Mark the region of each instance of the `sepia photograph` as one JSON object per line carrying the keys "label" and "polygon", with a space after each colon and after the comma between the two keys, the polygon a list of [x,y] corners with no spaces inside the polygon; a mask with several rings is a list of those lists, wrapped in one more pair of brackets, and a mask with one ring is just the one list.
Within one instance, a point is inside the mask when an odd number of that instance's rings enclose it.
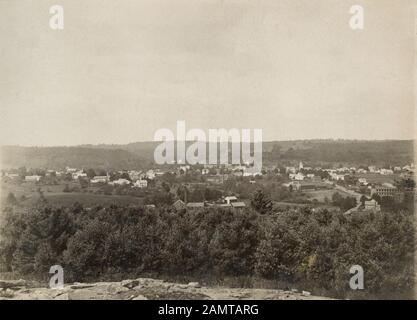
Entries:
{"label": "sepia photograph", "polygon": [[192,318],[207,315],[254,317],[262,314],[262,300],[416,300],[415,162],[417,66],[417,0],[65,0],[0,0],[0,307],[7,300],[149,300],[157,302],[153,316]]}

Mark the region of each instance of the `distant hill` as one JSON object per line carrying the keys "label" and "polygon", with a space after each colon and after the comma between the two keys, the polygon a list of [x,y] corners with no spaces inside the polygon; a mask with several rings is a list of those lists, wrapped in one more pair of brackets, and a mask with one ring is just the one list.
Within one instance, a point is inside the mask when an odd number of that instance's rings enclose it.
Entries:
{"label": "distant hill", "polygon": [[270,142],[264,143],[263,148],[264,161],[277,161],[294,160],[312,163],[347,163],[355,165],[367,165],[390,166],[410,164],[414,161],[414,140],[394,140],[372,141],[340,140],[305,140],[303,141],[281,142]]}
{"label": "distant hill", "polygon": [[31,147],[5,146],[1,148],[1,163],[3,168],[26,166],[28,168],[44,168],[59,169],[67,166],[81,168],[135,168],[139,169],[145,165],[146,161],[138,156],[128,151],[120,149],[112,149],[80,147]]}
{"label": "distant hill", "polygon": [[82,145],[79,147],[94,149],[99,149],[120,150],[124,150],[136,155],[144,159],[153,160],[153,154],[155,149],[161,142],[146,141],[144,142],[137,142],[126,144],[110,144],[88,145]]}
{"label": "distant hill", "polygon": [[[306,140],[284,141],[272,141],[263,143],[263,161],[266,163],[301,161],[309,163],[320,164],[348,163],[354,165],[376,165],[380,166],[393,165],[391,166],[409,164],[414,161],[413,140],[385,140],[377,141],[355,140],[329,140]],[[122,149],[152,161],[153,154],[155,147],[161,142],[138,142],[125,145],[100,145],[95,147],[103,148]],[[231,147],[228,148],[230,153]]]}
{"label": "distant hill", "polygon": [[[263,161],[267,164],[273,163],[275,164],[299,161],[316,165],[337,163],[341,164],[391,166],[408,164],[413,162],[413,140],[364,141],[344,140],[299,140],[297,141],[276,141],[263,143]],[[110,145],[106,144],[94,145],[84,145],[73,147],[33,147],[5,146],[1,147],[1,163],[3,168],[25,166],[29,168],[62,168],[66,166],[77,167],[82,167],[122,169],[139,169],[149,166],[153,161],[153,155],[155,148],[160,142],[138,142],[122,145]]]}

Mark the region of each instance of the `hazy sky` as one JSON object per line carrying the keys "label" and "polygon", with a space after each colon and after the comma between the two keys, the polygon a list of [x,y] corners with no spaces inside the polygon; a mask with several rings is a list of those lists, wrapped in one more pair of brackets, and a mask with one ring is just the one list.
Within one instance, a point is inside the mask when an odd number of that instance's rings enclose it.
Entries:
{"label": "hazy sky", "polygon": [[[417,1],[400,0],[233,0],[155,0],[149,1],[131,0],[0,0],[0,143],[28,145],[70,145],[88,143],[125,143],[151,139],[158,128],[175,128],[177,120],[185,120],[188,128],[262,128],[264,140],[282,140],[324,138],[369,139],[408,139],[414,137],[415,39],[415,10]],[[353,32],[349,26],[349,7],[359,3],[365,8],[365,29]],[[56,31],[49,28],[49,6],[63,4],[65,17],[64,31]]]}

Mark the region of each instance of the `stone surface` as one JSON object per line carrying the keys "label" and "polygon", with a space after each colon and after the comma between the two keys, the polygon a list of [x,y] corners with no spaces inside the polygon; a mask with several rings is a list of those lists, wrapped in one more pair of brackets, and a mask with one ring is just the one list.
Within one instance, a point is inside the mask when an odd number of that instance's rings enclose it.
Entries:
{"label": "stone surface", "polygon": [[28,286],[28,282],[22,279],[18,279],[20,280],[0,280],[0,288],[5,289],[9,288],[22,287]]}
{"label": "stone surface", "polygon": [[131,300],[148,300],[146,297],[142,295],[139,295],[135,297]]}
{"label": "stone surface", "polygon": [[132,280],[128,279],[130,280],[125,280],[121,281],[121,285],[127,288],[131,289],[140,285],[140,281],[138,279]]}
{"label": "stone surface", "polygon": [[191,282],[187,284],[170,283],[161,280],[146,278],[140,278],[126,280],[118,282],[76,283],[68,284],[62,289],[51,289],[44,287],[31,287],[31,284],[23,280],[0,280],[0,300],[7,300],[11,299],[16,300],[141,300],[164,299],[170,300],[215,299],[238,299],[251,300],[255,299],[276,300],[304,300],[329,299],[324,297],[313,296],[310,292],[306,291],[301,292],[294,290],[289,291],[265,289],[230,288],[218,287],[205,287],[197,282]]}
{"label": "stone surface", "polygon": [[199,288],[201,287],[199,283],[197,282],[192,282],[188,283],[188,286],[192,288]]}

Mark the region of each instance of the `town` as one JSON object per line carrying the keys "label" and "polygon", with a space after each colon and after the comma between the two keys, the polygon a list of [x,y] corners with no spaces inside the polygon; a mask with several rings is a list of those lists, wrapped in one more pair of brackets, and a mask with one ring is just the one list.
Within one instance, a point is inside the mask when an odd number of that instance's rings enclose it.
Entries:
{"label": "town", "polygon": [[41,198],[57,205],[78,202],[88,206],[118,204],[141,205],[151,208],[158,206],[173,206],[176,210],[206,207],[229,207],[235,209],[240,209],[250,205],[253,194],[260,190],[267,193],[272,203],[272,211],[290,207],[334,207],[348,214],[367,211],[379,212],[383,206],[391,207],[402,203],[414,191],[414,164],[382,168],[375,166],[343,167],[312,167],[300,161],[291,166],[271,165],[263,167],[259,172],[253,172],[248,165],[227,164],[223,165],[191,165],[175,164],[150,168],[146,170],[106,170],[102,168],[78,168],[66,167],[59,170],[46,168],[28,169],[24,167],[2,171],[2,180],[3,196],[8,196],[10,201],[18,202],[23,206],[32,205]]}

